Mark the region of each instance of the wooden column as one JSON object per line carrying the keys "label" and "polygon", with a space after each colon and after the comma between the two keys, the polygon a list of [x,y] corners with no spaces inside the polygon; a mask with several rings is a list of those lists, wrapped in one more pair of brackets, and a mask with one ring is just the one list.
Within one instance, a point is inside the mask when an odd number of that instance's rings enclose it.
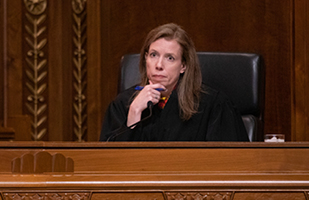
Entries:
{"label": "wooden column", "polygon": [[292,80],[291,84],[292,92],[292,130],[292,141],[309,141],[309,76],[309,50],[308,52],[309,44],[309,15],[308,13],[309,9],[309,5],[308,1],[304,0],[295,0],[294,2],[295,6],[294,11],[294,27],[295,40],[290,42],[294,42],[294,54],[292,55],[294,59],[292,65],[292,75],[291,73]]}

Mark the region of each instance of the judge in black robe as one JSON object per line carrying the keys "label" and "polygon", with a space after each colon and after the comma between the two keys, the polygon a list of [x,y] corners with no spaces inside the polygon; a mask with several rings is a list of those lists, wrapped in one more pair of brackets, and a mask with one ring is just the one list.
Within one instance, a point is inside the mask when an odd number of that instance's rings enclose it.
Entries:
{"label": "judge in black robe", "polygon": [[[142,47],[139,66],[141,77],[141,82],[142,90],[138,91],[133,87],[123,92],[112,102],[107,110],[104,120],[100,140],[103,141],[248,141],[248,137],[240,115],[237,110],[224,94],[202,85],[202,79],[201,72],[193,42],[182,28],[173,23],[160,26],[150,31]],[[165,97],[166,105],[158,100]],[[147,108],[149,102],[153,104],[153,108]]]}

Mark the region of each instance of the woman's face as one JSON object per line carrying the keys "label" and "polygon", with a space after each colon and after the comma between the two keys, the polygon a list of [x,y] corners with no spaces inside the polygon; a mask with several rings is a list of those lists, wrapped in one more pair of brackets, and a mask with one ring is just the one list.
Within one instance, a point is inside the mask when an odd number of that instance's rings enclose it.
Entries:
{"label": "woman's face", "polygon": [[176,40],[167,40],[162,38],[157,40],[150,45],[148,53],[146,55],[146,62],[147,76],[149,80],[153,83],[159,83],[163,85],[171,92],[174,87],[178,81],[180,74],[185,72],[186,67],[182,63],[182,51],[181,47]]}

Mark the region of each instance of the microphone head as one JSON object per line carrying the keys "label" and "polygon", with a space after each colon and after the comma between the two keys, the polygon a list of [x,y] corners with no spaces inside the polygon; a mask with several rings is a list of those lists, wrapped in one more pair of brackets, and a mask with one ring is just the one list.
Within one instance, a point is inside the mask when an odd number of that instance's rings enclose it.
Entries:
{"label": "microphone head", "polygon": [[147,104],[147,105],[148,108],[152,108],[153,106],[153,102],[152,101],[148,101]]}

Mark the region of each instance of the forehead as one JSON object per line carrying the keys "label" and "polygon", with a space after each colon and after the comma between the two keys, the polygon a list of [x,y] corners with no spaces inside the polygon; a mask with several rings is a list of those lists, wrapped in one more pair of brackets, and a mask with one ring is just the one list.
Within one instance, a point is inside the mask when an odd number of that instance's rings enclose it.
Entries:
{"label": "forehead", "polygon": [[182,49],[181,48],[181,47],[177,41],[173,39],[172,40],[168,40],[164,38],[160,38],[152,43],[151,44],[149,48],[149,51],[156,51],[164,53],[181,54]]}

